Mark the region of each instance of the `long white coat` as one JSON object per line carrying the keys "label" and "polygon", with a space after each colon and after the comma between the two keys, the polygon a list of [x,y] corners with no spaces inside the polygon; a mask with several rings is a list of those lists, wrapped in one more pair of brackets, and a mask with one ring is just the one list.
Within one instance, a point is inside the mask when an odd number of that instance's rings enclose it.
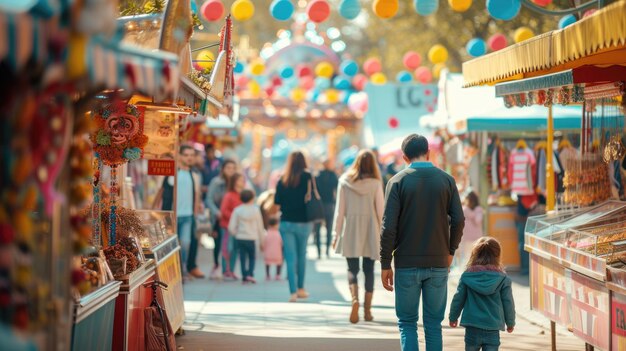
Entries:
{"label": "long white coat", "polygon": [[333,234],[337,241],[336,253],[341,254],[345,257],[367,257],[379,261],[380,253],[380,232],[384,206],[383,184],[381,180],[375,179],[367,179],[359,180],[353,183],[349,182],[345,176],[340,177],[337,194],[337,202],[334,217]]}

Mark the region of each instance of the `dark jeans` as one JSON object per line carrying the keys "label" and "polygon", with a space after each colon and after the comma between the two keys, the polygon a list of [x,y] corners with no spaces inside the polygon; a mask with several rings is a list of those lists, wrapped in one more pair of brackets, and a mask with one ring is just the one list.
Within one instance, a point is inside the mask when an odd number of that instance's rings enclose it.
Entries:
{"label": "dark jeans", "polygon": [[465,327],[465,351],[478,351],[482,349],[484,351],[495,351],[499,350],[500,340],[499,330],[486,330],[478,328],[472,327]]}
{"label": "dark jeans", "polygon": [[237,244],[239,252],[241,268],[242,276],[244,280],[248,277],[254,277],[255,259],[256,261],[255,240],[237,240]]}
{"label": "dark jeans", "polygon": [[529,272],[529,253],[524,250],[524,243],[525,229],[526,221],[516,221],[516,226],[518,234],[518,247],[520,258],[520,273],[527,275]]}
{"label": "dark jeans", "polygon": [[215,225],[215,231],[217,235],[214,239],[214,243],[215,249],[214,247],[213,253],[214,267],[219,267],[219,258],[221,246],[222,239],[223,235],[221,227],[220,229],[218,222]]}
{"label": "dark jeans", "polygon": [[[282,269],[282,265],[276,265],[276,277],[279,277],[281,274]],[[267,265],[266,263],[266,276],[269,277],[270,277],[270,269],[271,265]]]}
{"label": "dark jeans", "polygon": [[[329,251],[332,240],[332,231],[334,215],[335,207],[335,203],[323,203],[325,217],[324,221],[326,229],[326,255],[329,256]],[[315,243],[317,247],[318,257],[321,257],[321,232],[322,222],[316,222],[314,226],[315,232]]]}
{"label": "dark jeans", "polygon": [[[373,292],[374,288],[374,260],[367,257],[362,257],[362,266],[363,272],[365,276],[365,292]],[[355,258],[346,258],[348,265],[348,276],[349,284],[358,284],[359,262],[359,257]]]}
{"label": "dark jeans", "polygon": [[198,243],[198,239],[196,236],[196,222],[194,217],[192,224],[192,228],[191,239],[189,249],[189,256],[187,262],[187,271],[189,272],[197,268],[197,263]]}

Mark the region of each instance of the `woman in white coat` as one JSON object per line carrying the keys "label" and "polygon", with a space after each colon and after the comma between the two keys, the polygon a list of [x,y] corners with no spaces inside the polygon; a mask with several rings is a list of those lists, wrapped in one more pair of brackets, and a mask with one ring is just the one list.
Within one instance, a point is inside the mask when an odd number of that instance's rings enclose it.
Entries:
{"label": "woman in white coat", "polygon": [[380,231],[384,205],[384,199],[381,176],[376,158],[370,150],[362,150],[348,171],[340,178],[337,194],[337,204],[335,210],[333,232],[334,237],[333,246],[337,253],[346,257],[348,265],[348,277],[352,300],[352,308],[349,321],[356,324],[359,320],[359,301],[357,276],[359,272],[359,262],[362,257],[362,267],[365,279],[364,319],[371,322],[373,318],[371,311],[374,283],[374,261],[379,260],[380,242]]}

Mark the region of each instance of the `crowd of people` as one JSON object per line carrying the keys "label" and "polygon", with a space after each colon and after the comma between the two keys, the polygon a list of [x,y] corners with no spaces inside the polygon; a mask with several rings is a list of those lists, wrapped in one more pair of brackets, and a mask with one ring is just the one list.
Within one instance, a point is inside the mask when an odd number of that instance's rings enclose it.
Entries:
{"label": "crowd of people", "polygon": [[[196,215],[210,223],[208,233],[214,239],[213,262],[210,279],[256,284],[254,276],[257,248],[263,253],[267,280],[281,280],[282,265],[286,266],[290,302],[308,298],[309,294],[305,288],[307,248],[310,237],[314,239],[319,259],[330,256],[331,248],[346,259],[349,286],[352,298],[349,321],[356,324],[360,318],[359,272],[364,273],[364,321],[373,321],[372,302],[375,282],[374,271],[376,261],[380,261],[383,287],[395,293],[398,322],[403,350],[417,350],[417,324],[419,305],[423,303],[423,315],[427,350],[442,350],[442,324],[446,307],[447,281],[451,266],[465,268],[451,306],[449,321],[451,327],[456,327],[462,310],[461,325],[465,327],[467,350],[491,350],[499,346],[499,330],[513,331],[515,315],[510,282],[500,262],[500,246],[496,239],[482,236],[482,211],[476,194],[470,192],[462,204],[454,178],[428,162],[428,142],[423,136],[411,135],[403,141],[401,161],[408,166],[401,168],[397,159],[385,168],[379,161],[375,150],[361,150],[344,174],[338,174],[332,161],[326,159],[320,172],[312,173],[303,152],[292,152],[274,186],[257,195],[235,160],[218,158],[212,144],[202,150],[187,146],[181,146],[176,201],[179,238],[184,279],[205,278],[196,261],[198,242]],[[161,195],[163,209],[172,209],[173,181],[165,178]],[[238,257],[240,264],[240,276],[235,269]],[[275,265],[275,275],[271,276],[271,267]]]}

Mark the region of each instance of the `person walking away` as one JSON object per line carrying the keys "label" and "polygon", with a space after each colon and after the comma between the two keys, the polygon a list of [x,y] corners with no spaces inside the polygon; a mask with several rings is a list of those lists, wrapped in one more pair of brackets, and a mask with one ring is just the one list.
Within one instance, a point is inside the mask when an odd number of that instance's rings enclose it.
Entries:
{"label": "person walking away", "polygon": [[219,177],[221,173],[222,163],[222,159],[216,156],[216,152],[215,148],[213,144],[206,144],[204,147],[205,153],[205,157],[204,162],[201,169],[202,173],[202,200],[206,202],[206,198],[208,195],[208,190],[211,183],[213,179]]}
{"label": "person walking away", "polygon": [[[323,162],[324,168],[316,178],[316,183],[319,194],[321,198],[324,209],[324,221],[326,229],[326,249],[325,251],[327,259],[329,256],[329,249],[331,245],[332,230],[333,224],[333,218],[335,211],[336,196],[338,183],[338,178],[334,170],[334,163],[329,159]],[[317,247],[318,259],[321,259],[322,255],[321,246],[321,232],[322,222],[316,222],[314,226],[315,238],[315,242]]]}
{"label": "person walking away", "polygon": [[243,284],[250,283],[256,283],[254,276],[254,271],[256,259],[256,246],[257,240],[260,244],[260,248],[263,249],[263,244],[265,233],[260,208],[254,203],[255,197],[255,193],[251,190],[246,189],[241,191],[240,197],[242,204],[234,210],[229,222],[228,229],[230,235],[236,239],[237,245],[239,252]]}
{"label": "person walking away", "polygon": [[267,234],[265,238],[263,247],[264,259],[266,267],[266,280],[271,280],[270,269],[272,265],[276,266],[275,280],[281,280],[281,272],[283,261],[283,242],[279,230],[279,223],[278,219],[274,217],[270,217],[268,220],[268,225]]}
{"label": "person walking away", "polygon": [[284,252],[287,268],[290,296],[289,302],[296,302],[298,298],[307,298],[309,295],[304,288],[304,284],[306,268],[306,257],[307,241],[313,225],[307,219],[305,203],[309,201],[313,187],[311,174],[307,170],[307,163],[301,151],[294,151],[289,155],[283,176],[277,184],[276,192],[274,200],[276,205],[280,206],[281,216],[280,231],[284,245]]}
{"label": "person walking away", "polygon": [[212,223],[214,223],[214,231],[213,235],[215,246],[214,244],[213,257],[214,265],[209,279],[221,279],[226,267],[221,264],[222,268],[220,271],[220,260],[219,260],[223,236],[223,230],[220,224],[220,220],[221,214],[220,209],[224,196],[227,191],[227,182],[236,172],[236,163],[232,160],[225,160],[222,164],[220,174],[219,176],[212,179],[210,184],[205,202],[206,206],[210,209],[211,219]]}
{"label": "person walking away", "polygon": [[223,275],[224,279],[233,280],[238,280],[239,278],[234,272],[237,257],[238,249],[237,243],[234,237],[230,234],[228,229],[232,214],[236,208],[242,204],[240,196],[245,186],[245,179],[241,173],[235,173],[229,180],[226,194],[225,194],[220,207],[220,223],[223,233],[222,243],[221,247],[222,253],[222,264],[224,272]]}
{"label": "person walking away", "polygon": [[373,321],[371,310],[374,285],[374,262],[379,259],[380,246],[379,241],[379,230],[381,226],[384,204],[384,199],[382,185],[382,179],[374,154],[368,150],[362,150],[357,156],[355,161],[350,168],[339,180],[337,206],[335,212],[335,222],[333,230],[333,246],[338,254],[342,254],[346,258],[348,266],[348,278],[352,301],[352,308],[349,319],[351,323],[357,323],[359,319],[359,307],[358,278],[360,258],[362,259],[362,267],[365,279],[364,320]]}
{"label": "person walking away", "polygon": [[[402,144],[403,160],[410,165],[391,179],[387,185],[385,209],[383,218],[381,240],[381,277],[384,288],[389,291],[395,291],[396,308],[402,351],[418,351],[417,329],[418,313],[421,298],[423,305],[423,321],[425,332],[426,350],[431,351],[442,350],[442,322],[444,318],[447,296],[447,283],[449,268],[462,237],[464,222],[463,211],[457,187],[452,177],[428,161],[428,142],[426,138],[415,133],[405,138]],[[392,260],[396,269],[395,276],[391,266]]]}
{"label": "person walking away", "polygon": [[498,351],[500,343],[499,330],[505,330],[505,326],[508,333],[512,333],[515,325],[515,308],[511,285],[511,280],[505,273],[501,261],[501,246],[496,239],[489,237],[484,237],[477,240],[473,248],[466,270],[461,276],[457,290],[450,307],[449,322],[450,327],[456,328],[462,310],[461,326],[465,327],[465,351]]}
{"label": "person walking away", "polygon": [[455,264],[455,267],[464,268],[470,256],[474,242],[483,236],[483,210],[480,205],[478,195],[474,192],[470,192],[466,197],[464,202],[463,211],[465,219],[465,225],[461,242],[459,246],[459,253],[456,257],[457,264]]}

